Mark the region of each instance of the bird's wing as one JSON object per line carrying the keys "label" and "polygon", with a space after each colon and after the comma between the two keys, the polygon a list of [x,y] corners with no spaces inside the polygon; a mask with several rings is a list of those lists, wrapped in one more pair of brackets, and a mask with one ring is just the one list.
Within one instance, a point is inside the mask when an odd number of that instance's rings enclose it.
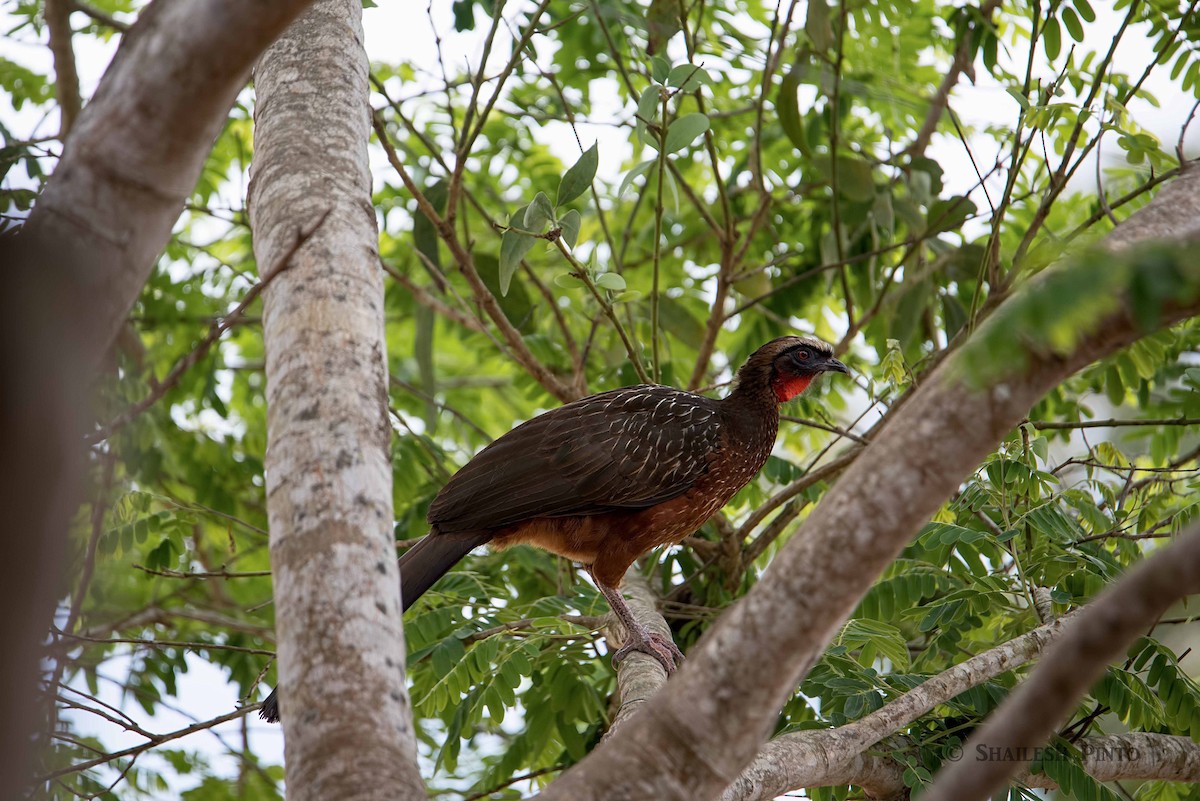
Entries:
{"label": "bird's wing", "polygon": [[430,507],[428,521],[444,533],[504,526],[535,518],[593,514],[612,510],[645,508],[677,496],[688,490],[704,472],[720,447],[720,418],[717,401],[663,386],[638,385],[591,396],[549,411],[513,429],[479,453],[449,481]]}

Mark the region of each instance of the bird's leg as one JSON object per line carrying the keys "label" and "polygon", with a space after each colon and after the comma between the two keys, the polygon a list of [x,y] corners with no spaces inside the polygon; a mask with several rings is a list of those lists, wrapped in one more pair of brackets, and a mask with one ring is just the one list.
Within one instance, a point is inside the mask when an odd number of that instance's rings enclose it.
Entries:
{"label": "bird's leg", "polygon": [[607,585],[597,579],[592,573],[593,579],[626,631],[627,639],[624,645],[613,654],[613,663],[617,666],[630,652],[639,651],[654,657],[661,664],[668,675],[674,672],[677,664],[683,661],[684,655],[670,638],[651,631],[636,620],[630,608],[618,589]]}

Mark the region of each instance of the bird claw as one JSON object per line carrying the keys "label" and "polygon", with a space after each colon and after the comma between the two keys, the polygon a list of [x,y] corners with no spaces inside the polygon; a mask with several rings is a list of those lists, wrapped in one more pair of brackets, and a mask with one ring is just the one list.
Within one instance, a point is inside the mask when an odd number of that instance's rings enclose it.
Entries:
{"label": "bird claw", "polygon": [[656,659],[662,666],[668,676],[675,672],[678,664],[684,660],[684,655],[670,638],[640,627],[640,630],[630,631],[628,641],[613,654],[613,663],[615,667],[631,653],[636,652],[644,653]]}

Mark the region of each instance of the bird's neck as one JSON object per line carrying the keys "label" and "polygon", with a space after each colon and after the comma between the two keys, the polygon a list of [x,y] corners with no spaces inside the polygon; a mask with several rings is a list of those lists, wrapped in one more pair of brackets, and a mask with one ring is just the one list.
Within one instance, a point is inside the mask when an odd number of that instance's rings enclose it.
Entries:
{"label": "bird's neck", "polygon": [[739,380],[730,393],[720,402],[729,412],[739,417],[757,419],[777,426],[779,417],[779,405],[782,397],[777,389],[772,386],[770,382]]}

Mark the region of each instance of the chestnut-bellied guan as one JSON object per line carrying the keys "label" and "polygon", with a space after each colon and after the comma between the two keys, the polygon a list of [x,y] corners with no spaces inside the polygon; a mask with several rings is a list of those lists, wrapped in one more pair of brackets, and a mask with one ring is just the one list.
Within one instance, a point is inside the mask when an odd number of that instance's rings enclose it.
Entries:
{"label": "chestnut-bellied guan", "polygon": [[[527,543],[584,564],[628,634],[628,642],[613,655],[616,663],[634,649],[653,655],[670,674],[683,656],[670,640],[647,631],[633,616],[617,587],[633,561],[657,546],[678,542],[696,530],[759,472],[774,446],[779,420],[778,406],[800,393],[823,371],[849,372],[826,343],[807,337],[785,336],[761,346],[738,371],[733,391],[720,400],[660,385],[640,385],[603,392],[561,406],[521,424],[483,449],[449,480],[429,508],[430,533],[400,557],[401,591],[405,611],[471,549],[486,543],[498,548]],[[263,719],[278,720],[275,691],[259,711]]]}

